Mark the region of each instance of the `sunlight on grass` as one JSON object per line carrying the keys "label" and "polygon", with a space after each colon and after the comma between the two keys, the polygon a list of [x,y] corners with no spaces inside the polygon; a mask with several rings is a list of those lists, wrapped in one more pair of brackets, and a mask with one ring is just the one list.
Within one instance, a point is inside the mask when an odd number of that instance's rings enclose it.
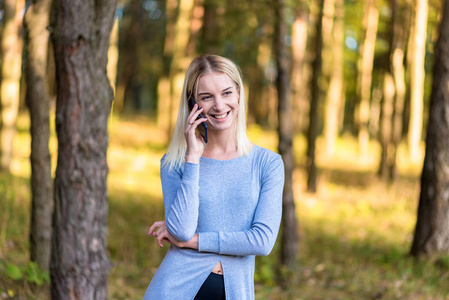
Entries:
{"label": "sunlight on grass", "polygon": [[[394,184],[381,182],[376,175],[380,149],[377,143],[371,142],[369,155],[363,159],[359,158],[357,140],[348,136],[338,139],[335,155],[328,157],[324,156],[322,138],[317,139],[318,190],[316,194],[306,193],[305,153],[306,141],[305,136],[296,136],[294,140],[294,150],[297,167],[294,172],[294,189],[300,236],[299,267],[292,275],[290,284],[283,288],[277,286],[275,279],[280,247],[278,242],[270,256],[257,258],[256,273],[256,299],[448,299],[449,257],[437,265],[431,262],[416,262],[408,256],[416,219],[416,211],[419,194],[419,182],[420,166],[408,164],[405,145],[401,145],[398,158],[399,178]],[[113,116],[110,126],[110,142],[108,152],[109,175],[108,180],[109,204],[109,228],[108,251],[112,265],[108,286],[110,299],[140,299],[169,247],[159,248],[152,238],[147,237],[147,229],[153,222],[164,218],[164,212],[159,174],[160,160],[165,151],[167,136],[152,120],[144,117],[129,118]],[[29,176],[30,172],[30,140],[28,132],[29,120],[26,115],[21,115],[18,126],[18,134],[14,144],[15,154],[12,176],[0,173],[0,219],[0,280],[17,295],[29,299],[47,299],[49,285],[31,288],[26,278],[17,280],[6,277],[6,265],[12,264],[25,271],[28,263],[28,235],[30,200]],[[249,137],[255,144],[277,151],[277,136],[275,131],[264,130],[252,124],[249,128]],[[53,127],[50,145],[53,171],[56,166],[57,145]]]}

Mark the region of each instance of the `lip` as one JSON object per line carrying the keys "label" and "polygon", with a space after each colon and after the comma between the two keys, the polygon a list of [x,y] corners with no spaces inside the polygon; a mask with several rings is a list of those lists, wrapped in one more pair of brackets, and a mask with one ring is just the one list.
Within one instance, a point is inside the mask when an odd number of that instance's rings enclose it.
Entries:
{"label": "lip", "polygon": [[218,119],[212,116],[215,115],[221,115],[219,114],[215,114],[211,115],[211,119],[212,119],[217,122],[225,122],[228,118],[230,114],[230,111],[226,112],[226,115],[227,113],[226,117],[219,119]]}

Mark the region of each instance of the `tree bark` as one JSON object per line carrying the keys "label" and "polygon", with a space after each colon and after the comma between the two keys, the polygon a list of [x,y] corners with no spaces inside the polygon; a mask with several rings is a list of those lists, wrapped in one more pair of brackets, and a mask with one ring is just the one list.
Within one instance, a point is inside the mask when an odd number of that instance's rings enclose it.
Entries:
{"label": "tree bark", "polygon": [[278,97],[278,120],[279,152],[282,156],[284,162],[285,174],[285,181],[283,195],[283,205],[281,255],[281,265],[291,268],[295,261],[298,250],[298,242],[296,213],[293,192],[293,172],[295,165],[293,152],[292,109],[290,86],[290,77],[289,79],[291,60],[290,55],[284,41],[287,34],[288,30],[285,18],[286,6],[284,0],[276,0],[275,5],[276,17],[275,42],[277,71],[278,71],[276,82]]}
{"label": "tree bark", "polygon": [[25,0],[5,0],[4,5],[3,26],[1,42],[1,51],[2,63],[0,92],[1,106],[0,147],[0,170],[10,171],[13,155],[13,139],[16,131],[15,125],[18,114],[19,102],[22,55],[22,50],[23,44],[20,35],[22,20],[21,14],[25,4]]}
{"label": "tree bark", "polygon": [[107,124],[113,98],[113,92],[107,77],[107,55],[116,2],[112,0],[58,0],[53,3],[52,22],[52,37],[54,48],[57,77],[56,129],[58,140],[58,158],[55,181],[55,210],[53,222],[51,265],[51,289],[52,299],[107,299],[107,281],[110,265],[107,255],[107,228],[108,206],[106,177],[108,173],[106,155],[108,144],[108,131]]}
{"label": "tree bark", "polygon": [[317,169],[315,159],[316,146],[315,145],[318,134],[318,105],[321,92],[318,83],[321,72],[322,62],[322,30],[323,16],[324,0],[320,0],[319,16],[317,22],[315,40],[315,57],[312,65],[313,73],[311,83],[311,99],[309,115],[309,125],[307,147],[307,169],[308,173],[307,188],[308,192],[316,192]]}
{"label": "tree bark", "polygon": [[414,30],[412,40],[412,46],[413,52],[412,57],[410,74],[411,78],[410,121],[408,135],[408,147],[411,161],[417,163],[421,156],[420,146],[422,133],[423,111],[424,80],[425,78],[425,52],[428,7],[427,0],[416,0],[414,26]]}
{"label": "tree bark", "polygon": [[368,126],[370,114],[370,105],[371,93],[372,75],[374,56],[375,43],[378,25],[378,9],[375,0],[367,0],[365,3],[366,7],[364,20],[365,34],[363,44],[360,49],[360,57],[358,65],[358,85],[357,89],[359,101],[357,110],[358,136],[360,153],[362,158],[366,156],[368,152],[369,136]]}
{"label": "tree bark", "polygon": [[435,53],[433,75],[433,80],[426,140],[426,151],[421,180],[421,190],[419,202],[417,220],[411,252],[415,256],[435,256],[449,253],[449,137],[449,32],[449,1],[445,1],[440,26],[440,34],[435,47]]}
{"label": "tree bark", "polygon": [[50,136],[50,112],[51,98],[47,88],[47,65],[49,34],[47,27],[49,23],[51,0],[35,0],[27,10],[25,17],[25,24],[27,60],[25,64],[26,80],[26,102],[29,108],[31,124],[30,128],[31,140],[31,182],[32,198],[30,232],[30,260],[36,262],[41,269],[48,271],[50,263],[52,225],[51,221],[53,212],[53,187],[51,169],[51,158],[48,144]]}

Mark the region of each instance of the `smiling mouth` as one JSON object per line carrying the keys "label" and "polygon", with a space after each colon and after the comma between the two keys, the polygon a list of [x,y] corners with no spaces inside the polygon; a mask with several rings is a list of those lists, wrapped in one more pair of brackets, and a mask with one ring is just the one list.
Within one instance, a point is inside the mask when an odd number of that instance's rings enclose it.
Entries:
{"label": "smiling mouth", "polygon": [[216,119],[223,119],[227,117],[229,113],[230,112],[228,112],[218,115],[211,115]]}

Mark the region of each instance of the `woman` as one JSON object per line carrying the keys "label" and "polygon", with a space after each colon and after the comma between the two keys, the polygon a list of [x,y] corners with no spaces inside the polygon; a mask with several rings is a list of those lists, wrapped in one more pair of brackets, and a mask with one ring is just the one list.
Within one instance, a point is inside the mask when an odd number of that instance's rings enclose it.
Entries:
{"label": "woman", "polygon": [[[268,255],[274,246],[281,218],[284,171],[280,155],[251,143],[246,134],[245,109],[245,98],[242,81],[237,66],[228,59],[213,55],[205,55],[197,58],[192,62],[186,74],[175,132],[167,153],[161,160],[161,178],[165,210],[165,221],[156,222],[150,227],[149,234],[154,236],[161,247],[163,241],[172,244],[146,292],[144,299],[182,300],[189,299],[254,299],[254,281],[255,255]],[[207,145],[205,141],[205,134],[198,134],[202,121],[207,123]],[[189,110],[188,100],[192,96],[197,103]]]}

